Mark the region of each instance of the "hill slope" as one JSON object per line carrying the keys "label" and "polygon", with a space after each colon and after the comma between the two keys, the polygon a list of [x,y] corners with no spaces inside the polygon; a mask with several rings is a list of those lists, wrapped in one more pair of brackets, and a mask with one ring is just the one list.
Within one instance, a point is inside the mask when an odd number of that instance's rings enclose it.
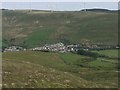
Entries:
{"label": "hill slope", "polygon": [[[9,52],[3,53],[3,78],[3,83],[9,85],[6,87],[21,87],[19,86],[28,87],[85,87],[83,88],[90,87],[88,88],[93,87],[108,87],[110,88],[117,87],[117,83],[118,77],[117,78],[118,73],[116,72],[117,68],[117,60],[104,59],[100,58],[97,59],[79,55],[70,53],[50,53],[40,52],[27,51],[23,52]],[[16,83],[16,85],[11,86],[12,83]],[[29,85],[24,85],[24,83],[29,83]],[[31,80],[33,81],[29,82],[29,79]],[[35,78],[35,82],[34,80]]]}
{"label": "hill slope", "polygon": [[51,68],[47,68],[42,66],[38,64],[34,64],[29,62],[20,61],[10,60],[3,60],[3,72],[4,70],[3,74],[4,78],[3,76],[3,87],[8,88],[20,88],[24,87],[25,88],[29,87],[30,89],[30,87],[41,88],[73,88],[78,87],[82,88],[93,87],[102,87],[101,85],[93,83],[94,82],[87,81],[79,77],[75,76],[70,73],[66,72],[62,72]]}
{"label": "hill slope", "polygon": [[24,11],[14,10],[16,11],[8,10],[3,10],[3,46],[14,45],[20,45],[28,47],[35,47],[41,45],[41,44],[50,43],[62,42],[67,44],[70,43],[87,43],[92,44],[90,43],[101,44],[107,44],[116,45],[118,40],[118,36],[117,23],[118,17],[117,12],[105,12],[100,11],[96,12],[92,11],[82,12],[84,11],[75,12],[71,11],[67,12],[52,12],[46,11],[48,12],[42,11],[28,11],[22,10]]}

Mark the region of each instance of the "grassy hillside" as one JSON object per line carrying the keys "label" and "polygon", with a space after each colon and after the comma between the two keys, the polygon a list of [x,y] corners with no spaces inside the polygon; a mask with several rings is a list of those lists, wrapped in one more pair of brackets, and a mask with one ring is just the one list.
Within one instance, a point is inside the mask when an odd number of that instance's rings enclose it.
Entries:
{"label": "grassy hillside", "polygon": [[[3,71],[5,75],[4,76],[3,83],[9,85],[5,87],[17,87],[16,84],[17,84],[19,88],[20,86],[27,87],[31,87],[29,85],[30,85],[34,87],[117,87],[117,75],[118,75],[117,71],[117,67],[118,63],[117,60],[111,60],[99,58],[97,59],[89,57],[79,55],[70,53],[52,53],[38,52],[28,51],[24,52],[20,51],[22,52],[9,52],[3,53]],[[28,86],[25,86],[21,83],[27,83],[29,76],[27,75],[32,75],[31,77],[36,80],[37,84],[31,84],[35,82],[33,81],[34,82],[29,82],[29,84]],[[37,74],[39,74],[38,71],[39,72],[45,75],[49,80],[47,80],[40,75]],[[66,80],[68,81],[67,86],[64,83],[65,79]],[[15,85],[11,86],[12,83],[16,83]],[[52,69],[53,73],[51,75],[51,71]],[[37,76],[39,77],[35,77],[35,75],[39,75]],[[43,78],[44,82],[41,81]],[[58,80],[58,76],[59,78],[61,80]],[[54,77],[54,79],[51,78]],[[33,73],[35,73],[36,71],[36,74]],[[10,74],[9,76],[7,75]],[[38,78],[40,79],[35,79]]]}
{"label": "grassy hillside", "polygon": [[63,88],[82,87],[80,88],[85,87],[100,87],[100,85],[98,85],[89,81],[87,81],[83,79],[73,75],[70,73],[63,72],[55,70],[55,69],[43,67],[43,66],[27,62],[18,61],[10,60],[4,60],[3,63],[3,70],[6,71],[2,74],[4,75],[3,80],[3,87],[8,88],[19,88],[17,87],[22,88],[24,87],[28,88],[26,87],[38,88],[42,87],[43,88],[61,88],[61,87]]}
{"label": "grassy hillside", "polygon": [[92,11],[82,12],[84,11],[75,12],[71,11],[67,12],[53,12],[45,11],[47,12],[39,11],[17,11],[4,10],[3,13],[3,45],[7,46],[8,45],[22,45],[28,47],[34,47],[38,46],[42,44],[49,43],[62,42],[67,44],[70,43],[92,43],[99,44],[97,43],[106,44],[116,45],[118,40],[118,36],[117,23],[118,17],[117,12],[104,12],[100,11],[96,12]]}

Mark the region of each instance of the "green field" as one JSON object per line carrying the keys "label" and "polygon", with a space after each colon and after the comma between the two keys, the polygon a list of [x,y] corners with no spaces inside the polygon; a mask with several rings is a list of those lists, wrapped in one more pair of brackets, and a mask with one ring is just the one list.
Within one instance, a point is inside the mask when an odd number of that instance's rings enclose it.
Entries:
{"label": "green field", "polygon": [[98,53],[99,54],[107,56],[113,58],[119,58],[119,53],[118,55],[119,50],[115,49],[111,49],[113,50],[106,50],[96,51],[92,51]]}
{"label": "green field", "polygon": [[[118,63],[117,60],[110,60],[99,58],[95,60],[94,58],[88,57],[70,53],[52,53],[40,52],[26,51],[24,51],[19,52],[7,52],[3,53],[3,71],[12,73],[14,73],[9,76],[6,75],[8,74],[5,74],[3,83],[9,85],[4,87],[18,87],[15,85],[11,85],[12,82],[16,83],[18,86],[19,87],[21,86],[26,87],[117,87],[117,77],[118,73],[116,72]],[[47,81],[47,80],[43,78],[38,76],[40,80],[35,81],[40,83],[35,84],[34,81],[31,83],[29,81],[29,85],[27,86],[21,85],[27,81],[25,81],[28,76],[26,73],[27,70],[30,75],[33,75],[32,79],[33,77],[36,80],[35,76],[32,74],[30,73],[33,73],[33,71],[37,71],[43,73],[47,76],[45,77],[51,80],[50,81]],[[68,82],[68,86],[64,85],[64,82],[63,82],[66,78]],[[55,72],[49,75],[50,71],[49,68]],[[58,79],[56,75],[60,76],[58,77],[63,81],[59,81],[56,79]],[[50,79],[50,75],[54,76],[55,75],[54,79]],[[41,79],[44,79],[45,82],[42,84]],[[20,72],[17,72],[17,70],[20,70]],[[20,73],[24,73],[22,75],[22,77]],[[14,78],[15,76],[15,79],[11,79],[9,78]],[[24,80],[21,80],[21,78],[24,78]],[[57,85],[54,86],[55,82]],[[40,70],[43,68],[43,71]],[[7,78],[7,79],[5,78],[6,76]],[[31,84],[33,83],[34,83],[33,85]],[[35,69],[38,68],[40,69]],[[67,73],[67,77],[66,75]]]}
{"label": "green field", "polygon": [[62,42],[67,44],[72,43],[80,43],[99,44],[99,43],[107,45],[117,45],[118,41],[118,31],[117,27],[118,16],[117,12],[101,12],[103,11],[95,12],[89,11],[85,12],[79,11],[73,12],[75,11],[65,12],[55,12],[43,13],[43,11],[30,11],[32,12],[26,11],[14,11],[7,10],[3,11],[3,20],[2,18],[3,26],[3,46],[12,45],[20,45],[28,47],[35,47],[41,45],[41,44],[50,43]]}

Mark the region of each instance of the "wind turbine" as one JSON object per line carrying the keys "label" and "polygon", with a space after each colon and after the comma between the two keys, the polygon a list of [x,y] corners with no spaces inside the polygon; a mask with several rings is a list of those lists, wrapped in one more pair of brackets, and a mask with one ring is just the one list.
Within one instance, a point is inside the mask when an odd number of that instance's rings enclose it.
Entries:
{"label": "wind turbine", "polygon": [[31,5],[31,0],[29,0],[30,11],[29,12],[33,11],[32,10]]}
{"label": "wind turbine", "polygon": [[51,6],[51,13],[53,13],[53,10],[54,6],[52,4]]}
{"label": "wind turbine", "polygon": [[86,13],[86,4],[85,0],[84,1],[84,10]]}

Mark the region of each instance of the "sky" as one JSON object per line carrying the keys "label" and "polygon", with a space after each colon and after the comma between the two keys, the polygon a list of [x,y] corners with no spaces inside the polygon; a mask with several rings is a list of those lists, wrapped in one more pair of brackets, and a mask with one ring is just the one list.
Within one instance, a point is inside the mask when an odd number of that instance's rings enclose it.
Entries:
{"label": "sky", "polygon": [[34,2],[44,2],[42,1],[47,2],[84,2],[82,1],[89,2],[118,2],[120,0],[0,0],[0,2],[31,2],[29,1]]}
{"label": "sky", "polygon": [[118,4],[117,0],[115,3],[115,0],[114,1],[110,0],[108,0],[112,2],[105,1],[107,2],[93,2],[94,0],[91,2],[87,2],[91,0],[86,0],[85,3],[82,1],[80,2],[79,0],[79,2],[76,0],[73,2],[70,1],[64,2],[59,1],[57,2],[52,1],[54,2],[47,2],[47,0],[46,0],[43,2],[34,0],[34,2],[29,0],[30,1],[22,2],[14,2],[11,0],[12,1],[8,0],[10,1],[8,3],[7,0],[4,0],[4,2],[2,2],[2,6],[0,8],[11,9],[29,9],[44,10],[48,10],[63,11],[75,11],[80,10],[86,8],[86,9],[97,8],[108,9],[113,10],[117,10],[118,8]]}

